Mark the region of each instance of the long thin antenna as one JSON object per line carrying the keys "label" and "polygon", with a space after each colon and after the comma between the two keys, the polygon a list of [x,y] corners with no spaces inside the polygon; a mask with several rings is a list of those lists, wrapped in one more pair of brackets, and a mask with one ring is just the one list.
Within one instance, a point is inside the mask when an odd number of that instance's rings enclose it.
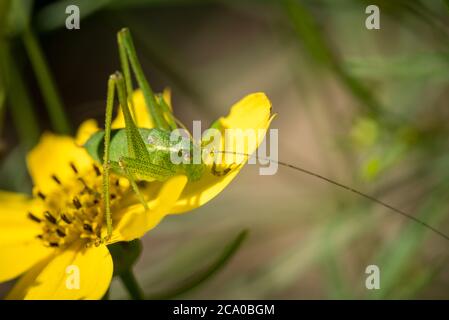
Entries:
{"label": "long thin antenna", "polygon": [[[351,187],[328,178],[321,175],[298,166],[292,165],[284,162],[262,157],[256,155],[256,159],[261,159],[265,161],[273,162],[283,166],[288,167],[295,170],[325,181],[330,183],[341,188],[356,194],[391,210],[431,230],[449,242],[449,236],[440,231],[434,227],[419,219],[414,216],[399,209],[372,196],[355,189]],[[226,154],[226,153],[251,157],[251,155],[244,153],[238,153],[230,151],[214,151],[214,152]]]}

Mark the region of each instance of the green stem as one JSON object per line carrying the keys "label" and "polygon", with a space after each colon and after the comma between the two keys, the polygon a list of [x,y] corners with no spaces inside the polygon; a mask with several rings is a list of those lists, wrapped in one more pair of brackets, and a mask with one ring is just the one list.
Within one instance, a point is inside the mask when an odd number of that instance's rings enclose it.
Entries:
{"label": "green stem", "polygon": [[143,292],[138,283],[132,270],[128,269],[120,274],[119,276],[124,285],[129,293],[132,299],[137,300],[143,300],[144,296]]}
{"label": "green stem", "polygon": [[70,134],[71,130],[69,122],[64,111],[63,105],[50,71],[44,55],[37,38],[30,28],[26,28],[22,35],[22,39],[29,57],[46,104],[52,126],[55,131],[62,134]]}
{"label": "green stem", "polygon": [[7,100],[14,124],[22,144],[28,150],[32,148],[38,141],[40,133],[37,121],[37,118],[33,110],[33,105],[25,84],[15,60],[12,57],[9,44],[5,41],[0,41],[0,75],[2,78],[2,82],[8,93]]}
{"label": "green stem", "polygon": [[[0,81],[0,135],[2,134],[3,130],[4,121],[5,111],[6,93],[6,91],[1,82],[1,79]],[[1,145],[0,148],[1,150]]]}
{"label": "green stem", "polygon": [[352,94],[358,99],[371,115],[377,116],[381,107],[376,99],[369,89],[357,79],[352,76],[342,65],[339,58],[330,47],[325,37],[322,33],[318,25],[314,16],[304,4],[293,0],[284,0],[283,3],[288,17],[293,26],[294,32],[299,41],[303,43],[304,47],[311,57],[316,61],[333,72]]}

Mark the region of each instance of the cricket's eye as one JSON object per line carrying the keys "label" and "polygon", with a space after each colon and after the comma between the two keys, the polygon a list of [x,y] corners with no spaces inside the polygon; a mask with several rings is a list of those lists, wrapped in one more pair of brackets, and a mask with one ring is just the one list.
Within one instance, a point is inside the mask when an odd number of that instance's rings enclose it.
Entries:
{"label": "cricket's eye", "polygon": [[177,157],[182,157],[183,155],[183,154],[182,150],[179,150],[177,154],[179,156]]}

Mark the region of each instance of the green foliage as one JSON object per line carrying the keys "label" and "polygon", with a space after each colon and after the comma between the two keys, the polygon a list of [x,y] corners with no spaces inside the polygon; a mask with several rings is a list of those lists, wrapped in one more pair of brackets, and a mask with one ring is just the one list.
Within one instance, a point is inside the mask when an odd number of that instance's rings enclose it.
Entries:
{"label": "green foliage", "polygon": [[196,274],[181,282],[181,284],[164,292],[150,294],[147,299],[170,299],[177,298],[188,293],[204,283],[226,266],[239,249],[248,235],[248,230],[244,230],[238,234],[235,238],[228,243],[215,261]]}

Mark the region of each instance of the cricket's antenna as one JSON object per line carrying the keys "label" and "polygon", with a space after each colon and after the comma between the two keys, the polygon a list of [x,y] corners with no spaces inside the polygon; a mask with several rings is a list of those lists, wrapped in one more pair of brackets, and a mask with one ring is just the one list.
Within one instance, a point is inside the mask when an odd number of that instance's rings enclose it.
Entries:
{"label": "cricket's antenna", "polygon": [[[429,229],[443,238],[449,242],[449,236],[440,231],[434,227],[408,213],[396,208],[391,205],[380,200],[372,196],[355,189],[349,186],[343,184],[321,175],[298,166],[292,165],[284,162],[262,157],[256,155],[256,159],[261,159],[265,161],[270,161],[303,173],[314,177],[332,184],[346,190],[356,194],[391,210]],[[249,157],[251,157],[251,155],[244,153],[238,153],[230,151],[213,151],[219,153],[227,153]]]}

